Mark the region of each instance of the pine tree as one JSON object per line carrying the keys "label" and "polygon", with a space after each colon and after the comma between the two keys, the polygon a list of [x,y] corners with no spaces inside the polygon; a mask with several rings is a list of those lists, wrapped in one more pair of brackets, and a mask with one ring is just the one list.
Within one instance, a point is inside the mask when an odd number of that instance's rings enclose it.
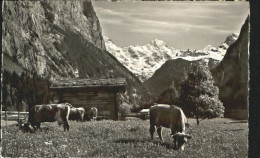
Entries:
{"label": "pine tree", "polygon": [[214,81],[206,63],[201,63],[197,65],[193,65],[192,69],[193,70],[188,73],[188,79],[180,83],[181,91],[181,95],[180,93],[181,98],[185,105],[184,109],[189,112],[193,113],[193,115],[195,115],[197,120],[197,124],[199,124],[199,117],[209,118],[218,117],[222,116],[224,112],[224,108],[223,103],[219,100],[218,95],[219,95],[219,91],[218,87],[214,85]]}
{"label": "pine tree", "polygon": [[175,87],[174,81],[173,81],[168,88],[161,93],[156,99],[156,103],[169,104],[178,104],[179,102],[179,93],[177,89]]}
{"label": "pine tree", "polygon": [[3,73],[2,76],[3,74],[2,89],[2,98],[3,110],[5,110],[6,112],[7,106],[7,102],[8,92],[7,87],[9,79],[9,75],[7,71],[5,69]]}

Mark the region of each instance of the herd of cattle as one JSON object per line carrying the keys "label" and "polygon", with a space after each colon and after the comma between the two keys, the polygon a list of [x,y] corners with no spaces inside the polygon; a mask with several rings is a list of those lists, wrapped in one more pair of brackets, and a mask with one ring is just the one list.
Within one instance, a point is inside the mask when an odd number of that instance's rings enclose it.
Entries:
{"label": "herd of cattle", "polygon": [[[173,139],[173,144],[175,149],[179,149],[184,150],[184,147],[187,140],[192,138],[191,136],[185,133],[185,127],[189,127],[189,124],[184,113],[181,108],[173,105],[160,104],[156,104],[151,107],[149,112],[150,114],[150,130],[149,128],[151,138],[152,140],[155,130],[155,126],[159,137],[162,141],[163,140],[161,132],[163,127],[171,129],[171,136]],[[86,113],[85,109],[81,107],[77,108],[73,107],[70,103],[61,103],[59,104],[36,105],[30,110],[29,115],[28,121],[24,122],[19,120],[18,124],[19,128],[24,132],[31,132],[31,133],[35,132],[38,127],[39,129],[42,122],[58,122],[58,125],[63,125],[65,131],[69,131],[69,120],[83,120]],[[88,114],[91,120],[96,120],[98,113],[98,109],[94,107],[90,109]]]}
{"label": "herd of cattle", "polygon": [[[82,107],[74,108],[71,104],[67,103],[62,103],[58,104],[37,105],[36,105],[30,109],[28,121],[21,121],[21,119],[18,123],[19,128],[24,132],[35,132],[37,128],[40,128],[40,124],[43,122],[55,122],[57,121],[59,126],[63,125],[64,129],[64,131],[69,131],[69,120],[75,120],[80,121],[78,120],[83,120],[86,113],[85,109]],[[98,113],[98,111],[96,107],[92,107],[89,111],[88,116],[90,119],[95,121],[97,117]]]}

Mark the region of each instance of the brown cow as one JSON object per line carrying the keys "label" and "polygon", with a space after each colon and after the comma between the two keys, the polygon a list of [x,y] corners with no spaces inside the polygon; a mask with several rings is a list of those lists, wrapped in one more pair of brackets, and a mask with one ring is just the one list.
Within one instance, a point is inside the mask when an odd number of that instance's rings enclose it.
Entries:
{"label": "brown cow", "polygon": [[96,107],[92,107],[89,112],[89,115],[90,119],[96,121],[98,114],[98,109]]}
{"label": "brown cow", "polygon": [[36,129],[35,126],[39,128],[41,123],[44,122],[53,122],[57,121],[59,125],[62,125],[63,123],[64,131],[69,130],[69,126],[68,119],[70,111],[70,104],[68,103],[61,103],[59,104],[55,104],[39,105],[35,105],[35,106],[31,108],[29,115],[29,121],[34,128],[35,129]]}
{"label": "brown cow", "polygon": [[69,118],[69,120],[83,120],[84,119],[85,109],[82,107],[77,108],[73,107],[72,107],[70,111]]}
{"label": "brown cow", "polygon": [[159,105],[155,105],[150,108],[150,129],[151,139],[153,139],[153,135],[155,131],[155,125],[157,128],[157,132],[159,136],[160,139],[163,140],[162,138],[161,131],[161,127],[170,128],[172,133],[172,137],[174,140],[174,148],[178,150],[181,146],[181,150],[184,150],[184,145],[187,141],[187,139],[191,139],[193,137],[189,136],[191,135],[185,134],[185,128],[186,118],[181,108],[174,106],[163,104],[157,104]]}

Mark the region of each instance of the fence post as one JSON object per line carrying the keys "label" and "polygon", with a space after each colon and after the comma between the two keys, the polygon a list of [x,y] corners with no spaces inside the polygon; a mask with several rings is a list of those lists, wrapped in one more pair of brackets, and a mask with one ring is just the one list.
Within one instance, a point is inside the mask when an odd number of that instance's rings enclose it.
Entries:
{"label": "fence post", "polygon": [[20,120],[20,112],[18,108],[18,123]]}
{"label": "fence post", "polygon": [[6,125],[7,127],[7,120],[8,122],[7,117],[7,112],[5,108],[5,115]]}

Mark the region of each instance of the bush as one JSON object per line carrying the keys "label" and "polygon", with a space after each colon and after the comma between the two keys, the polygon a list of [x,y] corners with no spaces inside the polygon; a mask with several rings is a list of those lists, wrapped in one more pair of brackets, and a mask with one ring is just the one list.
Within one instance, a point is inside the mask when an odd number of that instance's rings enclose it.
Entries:
{"label": "bush", "polygon": [[121,117],[124,117],[122,118],[126,117],[127,114],[130,113],[130,105],[124,102],[119,106],[119,113],[121,113]]}

